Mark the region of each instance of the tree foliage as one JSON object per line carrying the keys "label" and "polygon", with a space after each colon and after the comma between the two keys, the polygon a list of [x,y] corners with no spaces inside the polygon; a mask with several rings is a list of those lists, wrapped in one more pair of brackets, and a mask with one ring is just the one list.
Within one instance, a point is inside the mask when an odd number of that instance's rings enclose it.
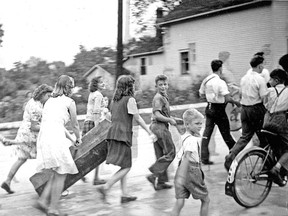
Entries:
{"label": "tree foliage", "polygon": [[23,105],[26,99],[25,96],[26,92],[35,90],[34,89],[38,86],[44,83],[54,86],[59,76],[63,74],[71,75],[75,80],[77,87],[81,87],[79,92],[74,98],[76,102],[78,114],[84,114],[86,111],[86,105],[88,97],[87,92],[87,84],[83,76],[88,70],[96,64],[107,64],[111,62],[115,63],[116,55],[116,50],[109,47],[97,47],[91,50],[87,50],[84,46],[80,46],[79,53],[75,54],[74,62],[67,67],[64,62],[58,61],[50,63],[46,62],[46,61],[36,57],[31,57],[24,63],[19,61],[14,63],[14,67],[10,70],[0,69],[0,122],[13,121],[18,121],[22,119],[23,111]]}
{"label": "tree foliage", "polygon": [[[175,6],[181,2],[181,0],[131,0],[131,4],[132,16],[134,18],[133,22],[137,24],[137,25],[142,27],[138,29],[136,33],[140,34],[147,30],[151,24],[152,23],[147,23],[147,12],[150,6],[152,5],[156,5],[156,7],[162,7],[163,10],[167,12],[171,11]],[[156,19],[155,15],[154,20],[152,25],[155,24]]]}
{"label": "tree foliage", "polygon": [[79,53],[75,55],[74,61],[71,65],[66,68],[66,72],[70,75],[74,77],[78,82],[77,85],[83,88],[87,88],[87,84],[83,76],[90,68],[97,64],[107,64],[110,62],[115,62],[116,60],[116,50],[115,50],[110,47],[95,47],[95,48],[91,50],[87,50],[84,46],[80,45],[80,51]]}
{"label": "tree foliage", "polygon": [[126,44],[124,48],[125,52],[127,55],[131,54],[147,52],[154,51],[161,47],[162,45],[162,41],[160,38],[156,37],[146,36],[144,36],[138,39],[133,38]]}

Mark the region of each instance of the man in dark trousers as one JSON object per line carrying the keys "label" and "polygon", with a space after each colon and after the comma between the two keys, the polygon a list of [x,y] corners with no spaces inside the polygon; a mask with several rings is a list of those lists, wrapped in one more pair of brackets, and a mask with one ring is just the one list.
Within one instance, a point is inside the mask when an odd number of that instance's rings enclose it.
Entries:
{"label": "man in dark trousers", "polygon": [[214,60],[211,62],[211,66],[213,73],[205,78],[202,83],[199,90],[200,97],[207,99],[208,105],[205,110],[206,120],[205,129],[203,134],[201,152],[201,157],[203,165],[211,165],[214,163],[209,160],[209,151],[208,147],[210,139],[214,129],[215,124],[217,125],[224,140],[230,150],[236,142],[230,134],[230,128],[229,121],[227,115],[225,111],[226,104],[229,102],[238,106],[240,106],[240,103],[232,99],[229,92],[228,87],[225,81],[221,79],[222,73],[222,66],[223,62],[220,60]]}
{"label": "man in dark trousers", "polygon": [[266,110],[263,104],[263,98],[267,95],[268,91],[265,79],[260,75],[264,67],[263,63],[265,59],[261,56],[255,56],[251,59],[250,64],[252,68],[252,72],[247,74],[241,79],[240,86],[240,92],[241,98],[240,102],[242,106],[241,112],[242,134],[238,141],[230,151],[230,153],[226,156],[224,165],[227,170],[228,171],[232,162],[239,152],[244,149],[249,142],[252,138],[255,133],[256,133],[259,139],[261,129],[263,124],[263,121]]}

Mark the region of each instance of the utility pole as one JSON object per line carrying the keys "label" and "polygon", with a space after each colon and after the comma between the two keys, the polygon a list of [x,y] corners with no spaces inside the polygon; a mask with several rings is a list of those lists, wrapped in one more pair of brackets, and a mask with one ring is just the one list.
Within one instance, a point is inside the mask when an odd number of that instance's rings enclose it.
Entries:
{"label": "utility pole", "polygon": [[[122,68],[123,60],[123,0],[118,0],[118,27],[117,44],[117,53],[116,70],[116,75],[115,79],[117,80],[114,80],[117,81],[118,77],[122,75],[123,73],[123,66]],[[115,85],[116,85],[116,83],[115,81]]]}
{"label": "utility pole", "polygon": [[2,24],[0,24],[0,48],[2,46],[1,43],[3,42],[2,37],[4,34],[4,30],[2,28]]}

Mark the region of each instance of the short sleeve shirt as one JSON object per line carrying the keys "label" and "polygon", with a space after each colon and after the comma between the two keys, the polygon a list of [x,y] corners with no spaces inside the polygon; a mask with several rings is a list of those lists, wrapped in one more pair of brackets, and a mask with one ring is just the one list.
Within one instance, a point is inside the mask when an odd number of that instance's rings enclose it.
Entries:
{"label": "short sleeve shirt", "polygon": [[102,93],[98,91],[95,91],[90,93],[88,98],[87,109],[86,120],[95,121],[95,114],[101,114],[102,110],[106,107],[105,106]]}
{"label": "short sleeve shirt", "polygon": [[225,95],[229,94],[228,86],[227,85],[225,81],[220,78],[217,74],[213,73],[205,78],[201,84],[199,91],[200,94],[205,94],[207,101],[211,103],[225,103]]}
{"label": "short sleeve shirt", "polygon": [[[268,88],[268,93],[264,100],[264,104],[267,110],[271,113],[288,110],[288,99],[287,101],[288,95],[288,89],[287,87],[285,88],[284,84],[279,84],[274,88],[274,87]],[[277,93],[278,91],[278,95],[282,90],[282,93],[277,98]],[[277,89],[277,92],[276,92],[275,88]]]}
{"label": "short sleeve shirt", "polygon": [[[196,162],[200,162],[200,153],[199,155],[200,149],[200,145],[201,137],[197,137],[190,134],[186,132],[181,138],[182,142],[182,154],[186,152],[191,152],[191,158],[188,159],[191,161]],[[181,153],[181,150],[180,151]]]}
{"label": "short sleeve shirt", "polygon": [[169,103],[167,98],[159,93],[156,93],[156,94],[153,99],[152,104],[152,122],[157,122],[154,116],[154,113],[157,111],[159,111],[162,115],[166,117],[170,117],[170,108]]}
{"label": "short sleeve shirt", "polygon": [[241,100],[240,102],[242,105],[251,106],[262,102],[262,98],[263,98],[267,95],[268,91],[266,83],[264,78],[258,73],[254,71],[252,71],[248,73],[241,79],[240,86]]}
{"label": "short sleeve shirt", "polygon": [[138,110],[135,98],[131,97],[132,98],[129,98],[127,105],[128,113],[133,115],[138,113]]}
{"label": "short sleeve shirt", "polygon": [[[265,81],[267,84],[270,79],[270,73],[269,72],[265,67],[260,74],[265,80]],[[247,72],[247,73],[251,73],[253,70],[251,67]]]}

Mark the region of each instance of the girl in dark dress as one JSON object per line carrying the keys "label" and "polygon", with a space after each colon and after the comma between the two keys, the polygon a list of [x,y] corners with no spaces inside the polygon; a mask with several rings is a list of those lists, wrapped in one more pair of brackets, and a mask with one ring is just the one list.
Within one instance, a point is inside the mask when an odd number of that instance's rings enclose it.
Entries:
{"label": "girl in dark dress", "polygon": [[101,194],[102,201],[106,202],[106,195],[108,191],[114,184],[120,180],[122,193],[121,198],[121,203],[124,203],[136,200],[137,197],[129,195],[127,191],[127,173],[130,171],[132,164],[131,148],[132,144],[132,123],[133,117],[139,125],[150,134],[151,139],[155,139],[156,137],[150,130],[142,118],[139,114],[138,110],[134,96],[134,85],[135,81],[132,76],[123,75],[118,78],[111,106],[111,117],[112,123],[107,135],[108,154],[106,159],[106,163],[115,165],[121,168],[102,186],[97,189]]}

